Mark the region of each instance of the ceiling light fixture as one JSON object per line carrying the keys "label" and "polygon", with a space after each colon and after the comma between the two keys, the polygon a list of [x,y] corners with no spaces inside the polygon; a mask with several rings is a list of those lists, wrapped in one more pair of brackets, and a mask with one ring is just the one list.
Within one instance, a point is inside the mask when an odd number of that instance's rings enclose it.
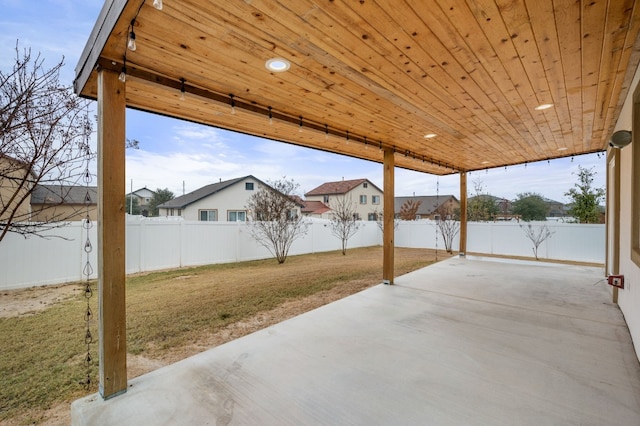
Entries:
{"label": "ceiling light fixture", "polygon": [[536,111],[540,111],[548,109],[553,107],[555,105],[550,103],[548,104],[543,104],[539,105],[534,108]]}
{"label": "ceiling light fixture", "polygon": [[291,64],[288,60],[281,58],[271,58],[266,61],[265,66],[269,71],[276,72],[284,72],[289,70]]}
{"label": "ceiling light fixture", "polygon": [[561,147],[556,150],[560,151],[564,151],[568,149],[567,147]]}
{"label": "ceiling light fixture", "polygon": [[162,0],[154,0],[153,3],[153,7],[157,9],[158,10],[162,10],[163,8],[163,4]]}
{"label": "ceiling light fixture", "polygon": [[427,133],[429,134],[425,134],[424,137],[425,139],[429,139],[433,138],[437,136],[437,134],[433,133]]}

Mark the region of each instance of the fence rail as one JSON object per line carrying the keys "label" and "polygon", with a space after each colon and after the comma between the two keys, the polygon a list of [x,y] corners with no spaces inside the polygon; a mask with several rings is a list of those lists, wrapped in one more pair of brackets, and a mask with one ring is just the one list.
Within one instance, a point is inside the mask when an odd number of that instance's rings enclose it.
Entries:
{"label": "fence rail", "polygon": [[[126,273],[133,273],[180,267],[263,259],[272,257],[267,250],[252,239],[245,223],[141,220],[126,222]],[[9,233],[0,244],[0,290],[78,281],[83,279],[83,269],[86,262],[84,247],[88,235],[93,247],[97,247],[96,227],[86,231],[79,222],[43,234],[48,238],[33,237],[27,238]],[[532,226],[547,225],[554,234],[539,247],[539,256],[546,259],[604,263],[605,249],[605,226],[542,222]],[[533,256],[531,243],[517,223],[468,223],[467,252],[521,256]],[[432,248],[445,249],[442,237],[436,230],[435,223],[430,221],[400,222],[396,231],[395,244],[399,247]],[[340,242],[330,231],[326,221],[314,221],[306,235],[293,243],[290,255],[340,250]],[[362,222],[362,226],[348,242],[348,248],[374,246],[382,244],[382,233],[375,222]],[[89,260],[93,266],[95,279],[97,275],[97,250],[93,249]],[[458,251],[459,241],[457,235],[453,243],[453,249]]]}

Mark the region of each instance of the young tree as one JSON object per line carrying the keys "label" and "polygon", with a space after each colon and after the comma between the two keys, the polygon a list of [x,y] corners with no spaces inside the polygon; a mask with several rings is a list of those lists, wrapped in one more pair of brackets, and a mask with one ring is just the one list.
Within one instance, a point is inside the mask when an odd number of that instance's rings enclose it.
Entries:
{"label": "young tree", "polygon": [[248,223],[252,237],[261,245],[268,249],[281,265],[285,262],[292,243],[298,238],[306,234],[310,225],[302,216],[297,214],[296,192],[299,186],[294,181],[284,179],[268,182],[269,187],[261,186],[249,199],[247,206],[249,221]]}
{"label": "young tree", "polygon": [[527,221],[537,220],[542,221],[546,220],[548,211],[548,207],[543,197],[539,194],[527,192],[525,193],[517,194],[517,199],[512,203],[512,212],[521,216],[522,220]]}
{"label": "young tree", "polygon": [[488,221],[493,219],[500,212],[498,207],[492,198],[488,193],[483,193],[483,183],[481,179],[477,179],[473,182],[474,186],[475,195],[467,201],[467,220],[471,222]]}
{"label": "young tree", "polygon": [[435,223],[443,237],[445,248],[448,253],[452,253],[452,246],[453,240],[458,233],[460,229],[460,222],[453,219],[449,213],[446,207],[441,206],[436,210],[436,214],[440,217]]}
{"label": "young tree", "polygon": [[167,188],[163,189],[157,188],[154,194],[149,203],[149,216],[159,216],[159,211],[158,206],[171,200],[175,197],[172,191]]}
{"label": "young tree", "polygon": [[410,199],[403,203],[400,209],[399,216],[401,220],[416,220],[418,210],[422,202]]}
{"label": "young tree", "polygon": [[578,182],[567,192],[563,195],[570,197],[573,205],[569,211],[569,214],[578,219],[579,223],[600,223],[599,203],[604,200],[605,194],[605,189],[592,187],[593,182],[596,172],[591,168],[584,168],[579,165],[578,178]]}
{"label": "young tree", "polygon": [[527,238],[529,238],[533,245],[532,249],[534,253],[536,260],[538,260],[538,249],[540,244],[552,236],[555,232],[550,231],[546,224],[538,227],[534,227],[530,224],[525,225],[527,226],[520,225],[521,229],[523,229]]}
{"label": "young tree", "polygon": [[336,197],[330,204],[332,211],[330,222],[330,227],[332,234],[341,240],[342,248],[342,254],[346,256],[347,243],[350,238],[355,234],[360,227],[360,224],[357,220],[356,208],[350,196]]}
{"label": "young tree", "polygon": [[[48,70],[43,67],[44,60],[38,55],[33,58],[29,49],[21,51],[16,44],[16,55],[11,69],[7,71],[0,70],[0,241],[9,231],[25,235],[38,235],[45,230],[64,226],[71,217],[77,216],[78,211],[64,213],[54,205],[49,204],[45,207],[49,213],[46,222],[33,223],[28,221],[36,214],[30,207],[31,195],[38,185],[84,185],[90,181],[89,162],[92,157],[89,143],[92,126],[87,109],[88,101],[81,99],[75,95],[71,86],[65,86],[59,82],[60,71],[64,63],[63,59]],[[63,197],[57,201],[58,206],[66,201]]]}

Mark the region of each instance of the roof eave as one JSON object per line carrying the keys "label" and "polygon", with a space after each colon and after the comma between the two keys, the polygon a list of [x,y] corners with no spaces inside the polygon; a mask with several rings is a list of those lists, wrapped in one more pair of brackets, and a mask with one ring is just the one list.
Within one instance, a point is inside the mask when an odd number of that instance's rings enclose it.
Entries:
{"label": "roof eave", "polygon": [[75,70],[76,76],[74,82],[74,90],[76,94],[80,95],[87,83],[94,69],[110,35],[129,0],[106,0],[103,6],[77,64]]}

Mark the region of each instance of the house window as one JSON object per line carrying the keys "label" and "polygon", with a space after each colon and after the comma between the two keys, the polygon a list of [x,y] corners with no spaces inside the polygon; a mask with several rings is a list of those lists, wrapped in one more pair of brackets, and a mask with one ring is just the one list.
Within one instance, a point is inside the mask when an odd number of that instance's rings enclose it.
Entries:
{"label": "house window", "polygon": [[377,214],[375,213],[368,213],[368,221],[376,221],[377,219]]}
{"label": "house window", "polygon": [[360,204],[366,204],[367,202],[367,196],[365,195],[360,195]]}
{"label": "house window", "polygon": [[246,220],[246,212],[244,211],[228,211],[228,221],[234,222],[236,221],[240,221],[245,222]]}
{"label": "house window", "polygon": [[324,195],[323,198],[323,202],[325,203],[329,203],[329,197],[328,195]]}
{"label": "house window", "polygon": [[363,188],[368,188],[368,183],[366,182],[364,183],[363,184]]}
{"label": "house window", "polygon": [[254,189],[254,183],[252,182],[246,182],[245,185],[245,189],[249,191],[253,191]]}
{"label": "house window", "polygon": [[217,221],[217,210],[200,210],[199,213],[199,220],[202,221]]}
{"label": "house window", "polygon": [[372,204],[376,205],[380,204],[380,196],[376,195],[373,195],[372,198]]}
{"label": "house window", "polygon": [[182,209],[177,209],[177,215],[180,216],[182,215]]}

